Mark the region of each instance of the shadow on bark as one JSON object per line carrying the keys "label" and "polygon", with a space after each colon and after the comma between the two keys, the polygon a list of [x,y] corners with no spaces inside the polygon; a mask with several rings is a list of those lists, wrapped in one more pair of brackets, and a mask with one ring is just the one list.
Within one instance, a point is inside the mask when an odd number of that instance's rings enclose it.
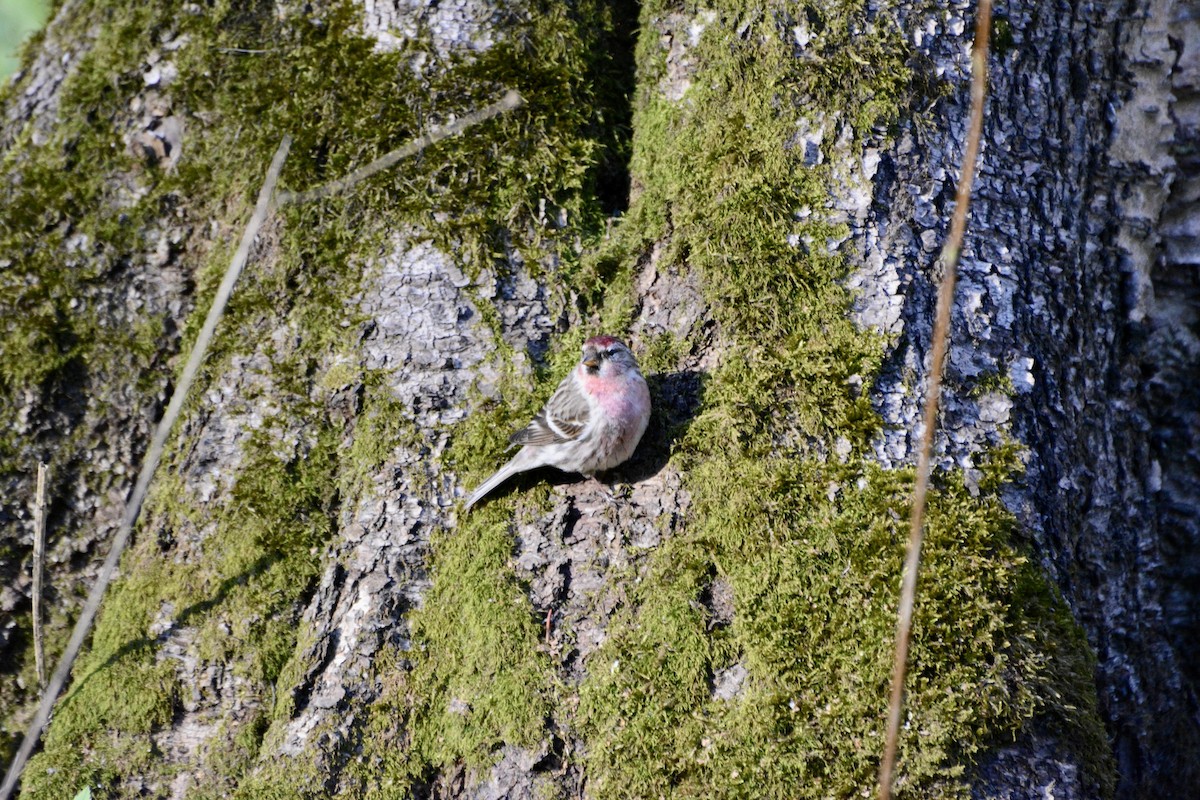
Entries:
{"label": "shadow on bark", "polygon": [[611,471],[606,477],[632,483],[647,479],[659,473],[669,461],[676,442],[684,437],[702,403],[708,375],[694,370],[651,375],[647,379],[652,398],[653,412],[649,426],[640,445],[630,461]]}

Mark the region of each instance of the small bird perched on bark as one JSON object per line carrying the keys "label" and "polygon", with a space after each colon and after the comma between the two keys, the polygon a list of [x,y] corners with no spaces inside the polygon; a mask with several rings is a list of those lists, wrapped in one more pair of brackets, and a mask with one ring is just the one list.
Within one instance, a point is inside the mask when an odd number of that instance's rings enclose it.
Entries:
{"label": "small bird perched on bark", "polygon": [[523,445],[515,456],[475,490],[466,501],[464,512],[512,475],[543,466],[552,466],[567,472],[578,472],[590,477],[597,472],[617,467],[631,456],[647,428],[650,416],[650,398],[648,388],[633,354],[624,343],[612,336],[602,335],[590,338],[583,344],[581,361],[563,380],[545,406],[528,425],[510,438],[510,445]]}

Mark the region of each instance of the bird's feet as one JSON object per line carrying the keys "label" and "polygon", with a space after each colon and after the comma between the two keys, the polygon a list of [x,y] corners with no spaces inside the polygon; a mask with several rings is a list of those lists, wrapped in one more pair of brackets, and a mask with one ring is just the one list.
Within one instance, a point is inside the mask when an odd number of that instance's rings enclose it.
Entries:
{"label": "bird's feet", "polygon": [[619,482],[609,483],[594,475],[588,479],[596,485],[596,493],[601,501],[601,505],[604,510],[616,513],[620,506],[624,505],[631,495],[632,489],[630,484]]}

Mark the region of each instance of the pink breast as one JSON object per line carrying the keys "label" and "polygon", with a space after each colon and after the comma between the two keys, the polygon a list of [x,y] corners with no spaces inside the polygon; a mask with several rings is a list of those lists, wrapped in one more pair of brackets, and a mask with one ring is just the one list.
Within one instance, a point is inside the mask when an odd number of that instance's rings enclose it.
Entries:
{"label": "pink breast", "polygon": [[628,381],[583,374],[583,388],[593,396],[606,414],[623,422],[632,422],[641,418],[648,411],[649,397],[644,382],[634,380]]}

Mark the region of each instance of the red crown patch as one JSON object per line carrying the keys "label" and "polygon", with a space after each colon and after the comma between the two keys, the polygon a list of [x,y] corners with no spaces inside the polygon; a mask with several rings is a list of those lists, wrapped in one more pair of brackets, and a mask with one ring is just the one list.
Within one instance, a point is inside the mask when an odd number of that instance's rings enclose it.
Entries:
{"label": "red crown patch", "polygon": [[620,340],[615,337],[608,335],[599,335],[590,338],[583,344],[586,346],[591,346],[599,348],[607,348],[614,344],[621,344]]}

